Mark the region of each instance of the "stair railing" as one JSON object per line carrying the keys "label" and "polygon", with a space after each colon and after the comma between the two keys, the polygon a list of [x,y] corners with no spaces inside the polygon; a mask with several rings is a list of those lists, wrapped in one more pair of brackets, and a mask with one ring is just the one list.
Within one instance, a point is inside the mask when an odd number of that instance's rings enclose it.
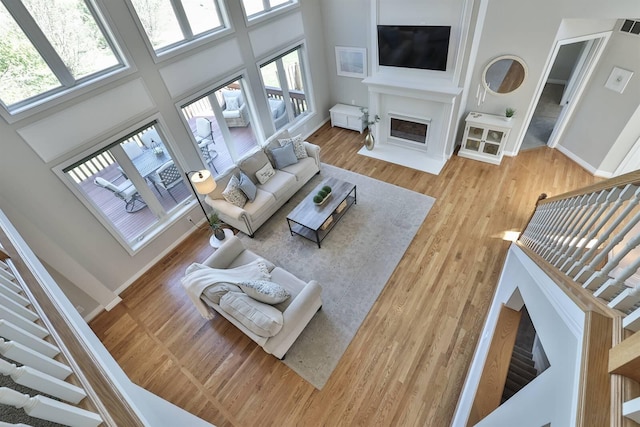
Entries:
{"label": "stair railing", "polygon": [[[620,381],[612,380],[612,408],[618,408],[627,421],[640,422],[640,397],[633,393],[640,379],[640,325],[640,170],[575,191],[554,197],[540,196],[532,217],[516,243],[536,262],[586,311],[595,312],[613,319],[612,344],[609,354],[608,370],[610,374],[619,374],[637,383],[632,387],[622,387]],[[612,412],[612,425],[623,425],[622,417]],[[614,400],[618,397],[622,398],[624,405],[617,405]]]}

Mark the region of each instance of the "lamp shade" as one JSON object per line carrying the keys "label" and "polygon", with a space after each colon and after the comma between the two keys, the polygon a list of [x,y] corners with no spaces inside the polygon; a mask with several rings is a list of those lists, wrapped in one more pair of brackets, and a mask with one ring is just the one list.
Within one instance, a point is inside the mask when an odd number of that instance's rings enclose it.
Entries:
{"label": "lamp shade", "polygon": [[210,193],[217,187],[216,183],[211,174],[209,170],[201,170],[192,175],[190,179],[194,186],[197,193],[205,195]]}

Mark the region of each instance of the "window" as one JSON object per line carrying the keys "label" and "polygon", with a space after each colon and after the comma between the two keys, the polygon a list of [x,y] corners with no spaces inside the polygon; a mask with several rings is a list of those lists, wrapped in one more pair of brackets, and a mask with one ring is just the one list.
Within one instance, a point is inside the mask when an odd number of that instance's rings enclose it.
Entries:
{"label": "window", "polygon": [[155,52],[160,53],[166,52],[191,41],[224,30],[226,26],[221,18],[218,0],[131,0],[135,12]]}
{"label": "window", "polygon": [[163,227],[172,213],[185,204],[192,196],[182,169],[175,163],[156,122],[148,125],[77,161],[61,169],[66,182],[81,199],[102,221],[130,251],[135,251],[153,230]]}
{"label": "window", "polygon": [[274,125],[277,130],[307,113],[308,106],[307,97],[305,93],[305,76],[302,58],[302,48],[298,47],[261,66],[260,71],[271,111]]}
{"label": "window", "polygon": [[33,103],[49,96],[58,94],[88,81],[99,78],[125,65],[97,10],[89,0],[26,0],[20,1],[0,0],[0,99],[3,105],[10,113],[29,106]]}
{"label": "window", "polygon": [[297,1],[293,0],[241,0],[244,8],[245,14],[249,20],[260,16],[276,10],[279,10],[289,5],[297,3]]}
{"label": "window", "polygon": [[240,78],[206,93],[180,107],[183,115],[191,130],[199,153],[202,159],[214,176],[232,166],[236,160],[254,149],[258,144],[253,127],[252,121],[253,115],[244,88],[244,79]]}

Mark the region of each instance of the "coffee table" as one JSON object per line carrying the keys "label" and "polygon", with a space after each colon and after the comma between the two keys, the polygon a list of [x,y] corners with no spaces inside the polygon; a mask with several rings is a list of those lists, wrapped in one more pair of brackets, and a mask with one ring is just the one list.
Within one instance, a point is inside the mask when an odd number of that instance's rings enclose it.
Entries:
{"label": "coffee table", "polygon": [[[321,242],[353,204],[357,204],[357,194],[356,185],[351,183],[334,178],[327,178],[312,191],[291,211],[287,217],[287,222],[292,236],[296,234],[315,242],[321,249]],[[323,186],[328,186],[332,189],[331,193],[322,205],[317,205],[313,202],[313,198]]]}

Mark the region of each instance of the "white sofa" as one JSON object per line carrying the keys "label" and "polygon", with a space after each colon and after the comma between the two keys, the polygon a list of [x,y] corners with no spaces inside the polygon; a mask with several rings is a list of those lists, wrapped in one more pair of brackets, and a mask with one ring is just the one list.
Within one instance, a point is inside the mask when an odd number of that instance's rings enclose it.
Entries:
{"label": "white sofa", "polygon": [[[215,178],[217,185],[216,189],[205,197],[205,202],[217,211],[220,219],[224,222],[252,237],[258,228],[263,224],[307,182],[320,171],[320,147],[307,141],[303,142],[308,157],[300,159],[294,164],[278,169],[274,166],[275,174],[264,185],[258,182],[255,175],[268,161],[273,164],[268,155],[269,149],[280,146],[278,140],[291,137],[286,130],[271,139],[268,145],[244,158],[234,167],[222,173]],[[256,184],[257,194],[254,201],[249,201],[242,207],[236,206],[225,199],[223,193],[233,175],[237,177],[241,171]]]}
{"label": "white sofa", "polygon": [[[315,314],[322,307],[321,294],[321,288],[317,281],[313,280],[306,283],[282,268],[275,266],[267,261],[271,276],[269,280],[284,287],[291,295],[286,301],[271,306],[282,313],[282,327],[276,335],[269,337],[260,336],[253,332],[239,320],[216,303],[210,300],[204,294],[200,297],[204,303],[223,316],[264,349],[267,353],[272,354],[282,360],[285,354],[298,337]],[[226,239],[225,243],[204,261],[204,265],[218,269],[229,269],[248,264],[258,258],[257,254],[245,248],[237,237],[233,236]],[[248,298],[248,300],[253,301],[259,311],[261,303]]]}

